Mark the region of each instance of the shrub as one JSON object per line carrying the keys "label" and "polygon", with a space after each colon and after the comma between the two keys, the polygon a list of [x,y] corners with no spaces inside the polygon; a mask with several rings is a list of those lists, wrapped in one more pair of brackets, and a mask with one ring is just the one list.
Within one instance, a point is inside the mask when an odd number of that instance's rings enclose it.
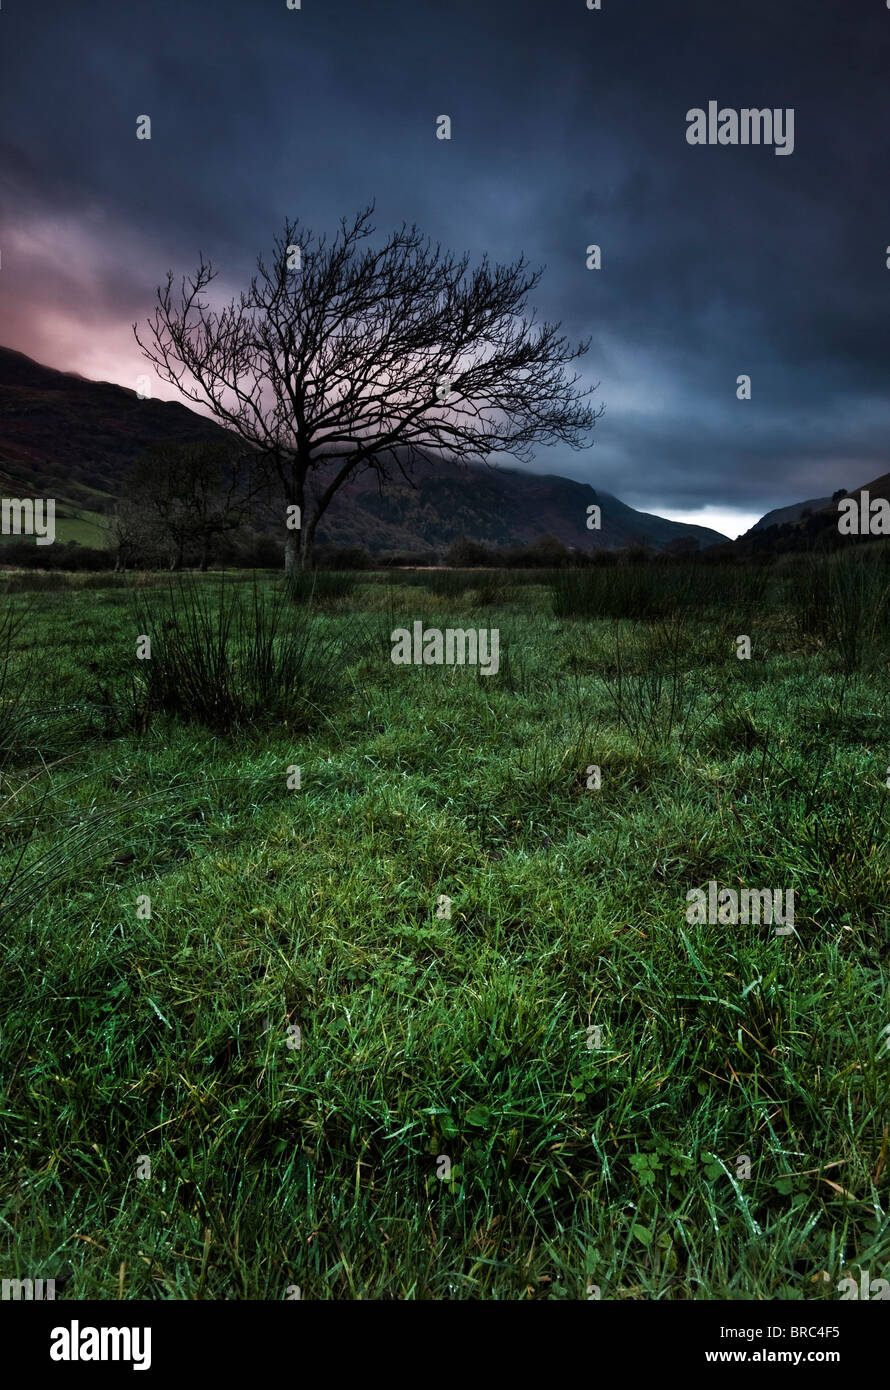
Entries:
{"label": "shrub", "polygon": [[492,551],[485,544],[472,541],[462,536],[450,544],[445,556],[445,564],[453,568],[469,568],[479,566],[486,566],[495,563]]}

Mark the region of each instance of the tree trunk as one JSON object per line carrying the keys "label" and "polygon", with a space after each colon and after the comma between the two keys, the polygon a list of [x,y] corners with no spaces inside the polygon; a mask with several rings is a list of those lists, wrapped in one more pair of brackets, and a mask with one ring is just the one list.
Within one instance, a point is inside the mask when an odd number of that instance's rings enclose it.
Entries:
{"label": "tree trunk", "polygon": [[202,573],[207,572],[209,565],[209,538],[205,533],[202,537],[199,568]]}
{"label": "tree trunk", "polygon": [[293,577],[301,568],[302,557],[300,545],[300,536],[298,532],[288,530],[285,539],[285,574],[287,578]]}
{"label": "tree trunk", "polygon": [[308,459],[299,464],[294,458],[285,486],[285,517],[290,507],[297,507],[300,526],[293,529],[285,523],[285,575],[288,579],[307,567],[305,539],[302,529],[305,499],[305,478],[308,467]]}
{"label": "tree trunk", "polygon": [[299,572],[311,569],[312,547],[312,539],[310,533],[288,529],[285,536],[285,576],[289,577]]}

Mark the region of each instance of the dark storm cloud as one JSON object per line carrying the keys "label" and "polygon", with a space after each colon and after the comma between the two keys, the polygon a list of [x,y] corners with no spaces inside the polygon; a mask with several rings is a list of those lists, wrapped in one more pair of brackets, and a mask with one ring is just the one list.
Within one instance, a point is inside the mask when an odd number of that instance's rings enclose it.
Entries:
{"label": "dark storm cloud", "polygon": [[[79,7],[33,0],[2,9],[0,340],[51,363],[132,384],[141,362],[128,325],[150,311],[153,288],[168,269],[191,270],[201,249],[219,265],[222,284],[234,292],[288,214],[323,232],[373,198],[381,232],[407,219],[448,247],[503,260],[522,253],[548,268],[534,301],[542,317],[562,319],[569,335],[593,340],[583,371],[607,406],[592,452],[541,451],[535,466],[583,478],[650,509],[724,505],[755,511],[886,472],[890,210],[885,190],[890,140],[885,87],[890,43],[890,12],[873,4],[729,4],[609,0],[595,13],[580,0],[365,4],[355,0],[305,0],[301,11],[288,11],[284,0],[160,0],[145,8],[97,0]],[[778,158],[770,147],[694,147],[686,144],[686,112],[713,100],[726,107],[795,108],[795,153]],[[152,142],[136,142],[136,116],[152,116]],[[434,139],[435,116],[453,119],[452,141]],[[751,375],[753,400],[736,400],[736,376]],[[603,270],[585,269],[589,243],[602,246]]]}

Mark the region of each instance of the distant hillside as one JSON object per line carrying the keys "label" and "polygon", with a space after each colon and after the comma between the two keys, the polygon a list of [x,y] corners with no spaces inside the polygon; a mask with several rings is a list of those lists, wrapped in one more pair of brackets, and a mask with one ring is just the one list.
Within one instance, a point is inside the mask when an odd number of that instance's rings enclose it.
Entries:
{"label": "distant hillside", "polygon": [[[366,474],[345,486],[319,530],[320,541],[340,545],[367,545],[370,550],[446,549],[458,536],[490,544],[527,543],[543,535],[553,535],[568,545],[583,549],[615,547],[648,539],[657,550],[680,538],[690,538],[704,547],[726,539],[709,528],[688,525],[634,510],[610,494],[564,477],[527,473],[514,468],[460,467],[444,463],[416,467],[412,485],[400,479],[389,484],[381,496],[374,475]],[[593,503],[601,507],[601,530],[587,530],[587,507]]]}
{"label": "distant hillside", "polygon": [[787,524],[799,520],[804,512],[815,513],[831,503],[831,497],[823,497],[793,504],[772,510],[759,519],[751,529],[753,531],[767,530],[770,526]]}
{"label": "distant hillside", "polygon": [[[822,548],[834,549],[857,538],[842,536],[838,530],[838,502],[828,498],[804,502],[768,513],[752,528],[738,539],[715,548],[713,556],[731,555],[742,557],[777,554]],[[873,480],[849,491],[847,497],[859,497],[863,491],[868,491],[871,500],[882,498],[890,500],[890,473],[886,473]],[[785,513],[791,513],[790,520],[776,520]],[[880,538],[865,536],[865,542]]]}
{"label": "distant hillside", "polygon": [[163,440],[187,441],[224,436],[219,426],[178,403],[138,399],[135,392],[116,385],[97,382],[42,366],[21,353],[0,347],[0,476],[19,486],[28,485],[35,494],[56,495],[93,507],[97,494],[118,497],[131,464],[149,446]]}
{"label": "distant hillside", "polygon": [[[399,478],[379,494],[375,475],[368,473],[347,484],[335,498],[319,530],[318,543],[363,546],[372,552],[445,550],[458,536],[491,544],[526,543],[550,533],[568,545],[589,550],[648,540],[656,550],[681,539],[705,547],[727,539],[716,531],[637,511],[610,494],[562,477],[528,473],[513,468],[459,467],[444,460],[416,468],[413,486]],[[0,348],[0,486],[10,495],[52,495],[65,505],[69,529],[60,539],[96,533],[95,519],[121,495],[134,460],[149,446],[163,440],[188,441],[226,437],[223,429],[179,403],[139,400],[134,391],[46,368],[20,353]],[[587,530],[587,507],[596,502],[602,509],[601,531]]]}

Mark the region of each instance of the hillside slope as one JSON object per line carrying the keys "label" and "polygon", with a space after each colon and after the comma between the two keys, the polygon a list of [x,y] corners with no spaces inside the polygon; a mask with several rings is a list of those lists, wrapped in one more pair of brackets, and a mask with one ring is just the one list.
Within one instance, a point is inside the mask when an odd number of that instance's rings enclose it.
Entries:
{"label": "hillside slope", "polygon": [[[548,533],[579,549],[610,547],[647,539],[657,549],[683,537],[707,546],[727,539],[715,531],[636,511],[612,495],[560,476],[534,474],[513,468],[463,467],[444,460],[417,468],[411,485],[399,477],[381,495],[372,472],[357,478],[341,490],[330,507],[317,538],[320,543],[363,546],[373,552],[443,550],[459,536],[491,544],[526,543]],[[68,505],[75,525],[79,509],[92,515],[110,510],[122,491],[134,461],[148,447],[163,440],[187,441],[224,438],[225,430],[181,404],[138,399],[135,391],[47,368],[18,352],[0,347],[0,485],[8,495],[49,495]],[[587,507],[596,502],[602,509],[602,530],[587,530]]]}
{"label": "hillside slope", "polygon": [[[799,504],[767,514],[743,536],[714,548],[713,559],[731,555],[742,558],[817,549],[834,549],[860,538],[841,535],[838,529],[838,502],[829,498]],[[871,501],[881,497],[890,501],[890,471],[872,480],[848,491],[846,497],[860,498],[863,492],[868,492]],[[792,520],[766,522],[784,512],[796,513]],[[869,541],[876,538],[865,535],[864,540]]]}
{"label": "hillside slope", "polygon": [[20,353],[0,347],[0,476],[37,494],[56,495],[91,506],[97,494],[118,497],[132,462],[148,447],[163,440],[182,442],[225,436],[220,427],[179,403],[139,399],[135,391],[47,368]]}
{"label": "hillside slope", "polygon": [[782,507],[773,509],[760,518],[750,530],[755,531],[763,531],[774,525],[782,525],[795,522],[801,518],[804,512],[814,513],[821,510],[832,502],[830,497],[822,497],[792,504]]}

